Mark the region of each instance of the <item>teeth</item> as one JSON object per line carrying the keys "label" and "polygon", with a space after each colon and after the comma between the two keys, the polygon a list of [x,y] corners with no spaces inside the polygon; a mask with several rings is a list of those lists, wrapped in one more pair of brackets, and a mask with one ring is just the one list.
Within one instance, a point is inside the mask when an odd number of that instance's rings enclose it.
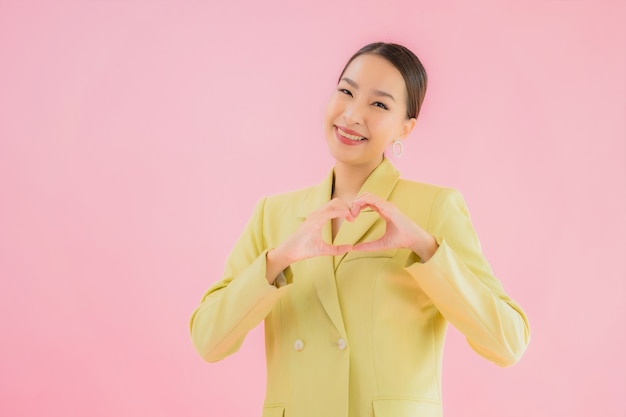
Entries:
{"label": "teeth", "polygon": [[364,137],[360,136],[357,136],[349,134],[339,129],[338,130],[339,134],[348,139],[349,139],[353,141],[359,141],[364,140]]}

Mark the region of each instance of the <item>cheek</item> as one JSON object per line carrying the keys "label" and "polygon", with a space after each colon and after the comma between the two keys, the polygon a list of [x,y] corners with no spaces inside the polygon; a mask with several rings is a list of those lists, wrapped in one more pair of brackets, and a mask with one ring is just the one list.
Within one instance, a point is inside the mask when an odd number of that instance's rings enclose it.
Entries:
{"label": "cheek", "polygon": [[396,139],[399,134],[401,130],[401,124],[397,122],[394,118],[384,117],[374,117],[369,120],[368,127],[372,133],[376,134],[381,141],[385,143],[390,143]]}
{"label": "cheek", "polygon": [[331,121],[333,112],[333,100],[329,101],[326,107],[324,115],[325,121],[327,123]]}
{"label": "cheek", "polygon": [[330,122],[334,122],[337,117],[342,113],[343,109],[342,99],[335,94],[334,94],[329,101],[326,110],[326,119]]}
{"label": "cheek", "polygon": [[403,131],[404,123],[404,119],[400,117],[391,117],[386,120],[384,124],[384,128],[388,131],[388,134],[394,137],[398,135]]}
{"label": "cheek", "polygon": [[336,101],[333,96],[329,101],[327,105],[325,110],[323,127],[328,140],[328,138],[334,128],[335,123],[337,118],[337,108]]}

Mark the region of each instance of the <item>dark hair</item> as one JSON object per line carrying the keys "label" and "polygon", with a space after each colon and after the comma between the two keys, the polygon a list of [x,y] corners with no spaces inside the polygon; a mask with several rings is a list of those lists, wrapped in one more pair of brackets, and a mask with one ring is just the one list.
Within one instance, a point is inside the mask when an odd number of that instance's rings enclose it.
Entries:
{"label": "dark hair", "polygon": [[398,69],[404,80],[407,93],[407,118],[416,118],[420,112],[422,103],[426,92],[427,84],[427,76],[426,71],[422,64],[416,55],[407,48],[401,45],[393,43],[376,42],[367,45],[362,48],[353,55],[346,64],[339,77],[340,81],[348,67],[354,59],[361,55],[367,54],[376,55],[383,57]]}

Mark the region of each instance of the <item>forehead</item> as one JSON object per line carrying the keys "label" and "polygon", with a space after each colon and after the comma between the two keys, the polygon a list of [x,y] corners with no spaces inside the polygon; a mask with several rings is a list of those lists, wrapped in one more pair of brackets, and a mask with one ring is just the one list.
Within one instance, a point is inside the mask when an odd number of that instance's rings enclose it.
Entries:
{"label": "forehead", "polygon": [[406,89],[404,80],[399,70],[386,59],[378,55],[367,54],[363,54],[354,59],[346,69],[342,77],[346,77],[357,83],[359,88],[381,90],[389,93],[397,97],[403,97],[405,93]]}

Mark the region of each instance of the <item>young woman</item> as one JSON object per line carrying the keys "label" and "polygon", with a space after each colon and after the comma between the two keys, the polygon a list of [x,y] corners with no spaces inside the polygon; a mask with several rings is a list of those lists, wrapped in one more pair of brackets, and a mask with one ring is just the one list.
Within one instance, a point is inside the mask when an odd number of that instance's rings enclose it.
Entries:
{"label": "young woman", "polygon": [[325,132],[328,147],[336,162],[329,176],[316,186],[260,200],[249,223],[227,261],[224,277],[209,290],[191,318],[191,335],[196,349],[206,361],[217,361],[237,351],[247,333],[265,319],[267,370],[267,388],[263,417],[315,417],[438,417],[442,415],[440,378],[443,345],[447,322],[457,326],[477,353],[503,367],[518,361],[529,341],[528,322],[522,310],[506,294],[483,255],[462,196],[455,190],[402,179],[382,152],[391,146],[395,154],[402,149],[401,142],[414,127],[426,90],[426,72],[417,57],[405,47],[395,44],[375,43],[363,47],[348,61],[326,111]]}

